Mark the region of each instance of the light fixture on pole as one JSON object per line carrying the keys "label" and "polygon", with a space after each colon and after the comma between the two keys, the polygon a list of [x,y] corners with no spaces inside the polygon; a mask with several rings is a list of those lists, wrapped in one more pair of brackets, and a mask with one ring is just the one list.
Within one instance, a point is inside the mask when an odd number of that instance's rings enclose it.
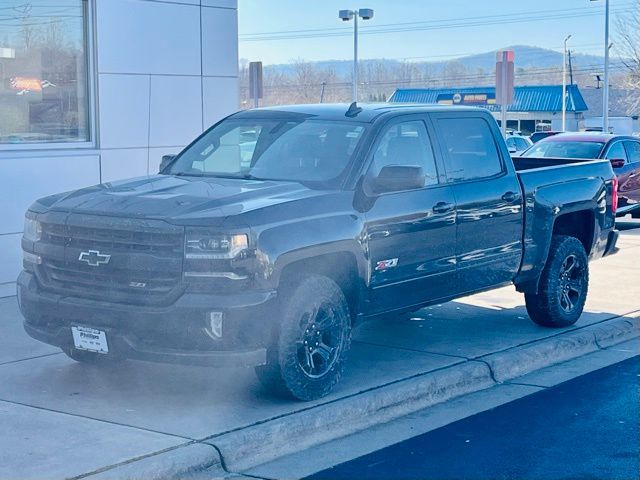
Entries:
{"label": "light fixture on pole", "polygon": [[566,131],[566,102],[567,98],[566,81],[566,67],[567,47],[567,43],[572,35],[570,34],[565,38],[564,43],[563,58],[562,81],[562,132]]}
{"label": "light fixture on pole", "polygon": [[[603,112],[603,120],[602,129],[604,133],[609,133],[609,51],[610,47],[609,40],[609,0],[605,0],[605,27],[604,38],[604,68],[602,112]],[[594,2],[598,0],[590,0]]]}
{"label": "light fixture on pole", "polygon": [[372,9],[358,9],[356,10],[339,10],[339,18],[344,21],[354,20],[354,48],[353,71],[352,100],[353,102],[357,102],[358,92],[358,18],[362,18],[364,21],[373,18],[374,12]]}

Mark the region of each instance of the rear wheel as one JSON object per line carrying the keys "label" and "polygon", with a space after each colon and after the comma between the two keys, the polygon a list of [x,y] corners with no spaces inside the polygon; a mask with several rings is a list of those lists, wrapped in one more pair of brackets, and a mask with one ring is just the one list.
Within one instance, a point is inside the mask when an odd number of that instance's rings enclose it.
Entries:
{"label": "rear wheel", "polygon": [[313,275],[302,279],[284,292],[279,314],[281,318],[276,337],[268,353],[268,365],[255,368],[258,378],[269,389],[305,401],[320,398],[328,394],[340,379],[351,340],[351,320],[346,299],[338,285],[329,278]]}
{"label": "rear wheel", "polygon": [[555,235],[552,239],[548,258],[540,278],[538,294],[525,294],[526,307],[529,315],[534,322],[542,326],[556,328],[569,326],[575,323],[582,313],[586,299],[588,288],[588,260],[586,252],[581,242],[574,237],[559,235]]}

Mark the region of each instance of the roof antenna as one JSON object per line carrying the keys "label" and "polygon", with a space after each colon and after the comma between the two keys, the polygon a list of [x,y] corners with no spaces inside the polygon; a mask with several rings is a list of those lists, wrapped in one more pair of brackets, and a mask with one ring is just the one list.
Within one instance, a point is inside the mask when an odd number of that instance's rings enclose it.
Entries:
{"label": "roof antenna", "polygon": [[346,117],[351,117],[349,118],[355,117],[360,113],[362,112],[362,108],[357,106],[357,102],[353,101],[355,102],[351,103],[346,113],[345,114]]}

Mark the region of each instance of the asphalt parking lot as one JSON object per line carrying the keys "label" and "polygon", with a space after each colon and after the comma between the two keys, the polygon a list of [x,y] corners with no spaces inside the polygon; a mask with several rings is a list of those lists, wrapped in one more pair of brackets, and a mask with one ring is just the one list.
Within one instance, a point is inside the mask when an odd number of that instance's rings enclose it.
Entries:
{"label": "asphalt parking lot", "polygon": [[478,479],[569,478],[599,478],[627,480],[637,477],[640,467],[640,393],[638,389],[638,378],[640,371],[640,357],[635,357],[535,393],[502,406],[464,419],[446,426],[313,475],[308,480],[366,479],[370,480],[396,478],[423,480],[450,478]]}
{"label": "asphalt parking lot", "polygon": [[[425,309],[412,316],[363,324],[356,331],[352,355],[343,381],[331,395],[317,402],[303,403],[274,398],[262,390],[251,369],[214,370],[206,368],[127,362],[117,366],[92,366],[77,364],[55,349],[31,340],[23,331],[15,297],[0,299],[0,380],[0,478],[33,478],[45,474],[49,478],[75,478],[107,473],[114,467],[161,452],[196,446],[193,463],[205,463],[208,456],[227,453],[222,445],[228,436],[275,419],[282,421],[300,412],[315,408],[324,408],[345,398],[356,397],[379,387],[556,335],[558,331],[541,328],[532,323],[527,316],[522,296],[509,287]],[[589,299],[582,319],[570,331],[620,316],[632,316],[640,310],[640,222],[621,222],[620,253],[592,264]],[[235,461],[238,466],[252,464],[247,458]],[[226,464],[232,471],[234,463],[230,459]]]}

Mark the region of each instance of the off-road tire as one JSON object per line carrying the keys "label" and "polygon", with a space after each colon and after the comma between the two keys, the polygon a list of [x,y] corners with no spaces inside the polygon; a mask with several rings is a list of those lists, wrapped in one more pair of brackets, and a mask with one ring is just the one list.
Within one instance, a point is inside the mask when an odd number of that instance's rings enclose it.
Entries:
{"label": "off-road tire", "polygon": [[[581,316],[587,296],[589,275],[588,266],[588,258],[583,244],[575,237],[560,235],[553,235],[547,260],[539,281],[539,289],[537,294],[525,294],[525,299],[527,311],[530,317],[536,324],[546,327],[556,328],[567,327],[574,324]],[[570,269],[571,261],[575,261],[574,267]],[[565,271],[569,267],[569,272]]]}
{"label": "off-road tire", "polygon": [[[339,380],[343,371],[347,353],[351,342],[351,319],[346,298],[337,284],[326,276],[312,275],[291,281],[280,293],[279,322],[274,333],[274,338],[267,354],[267,365],[256,367],[256,374],[263,385],[271,392],[305,401],[315,400],[328,394]],[[322,339],[321,345],[330,345],[334,347],[329,356],[330,361],[325,361],[326,372],[314,377],[311,365],[320,369],[327,350],[322,351],[322,356],[317,348],[309,364],[305,348],[316,348],[316,343],[310,343],[308,339],[315,333]],[[320,332],[320,324],[332,325],[330,337]],[[305,369],[312,370],[309,374]]]}

